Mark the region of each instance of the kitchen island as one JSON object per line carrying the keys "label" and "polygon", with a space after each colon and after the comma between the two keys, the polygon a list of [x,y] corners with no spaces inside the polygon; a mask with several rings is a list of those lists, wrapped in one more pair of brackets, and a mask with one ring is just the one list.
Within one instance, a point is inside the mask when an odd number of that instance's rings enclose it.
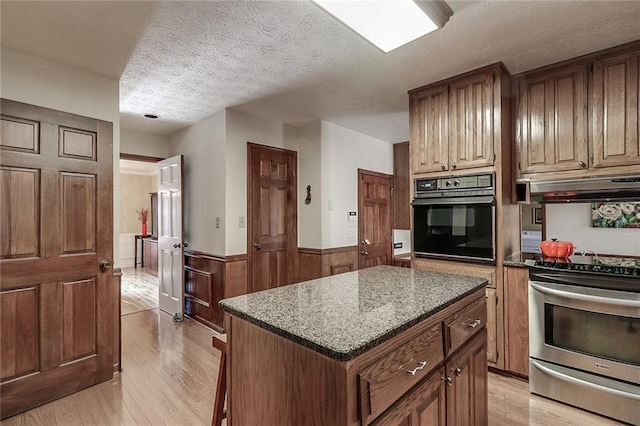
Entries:
{"label": "kitchen island", "polygon": [[482,425],[487,423],[486,308],[483,278],[438,273],[388,266],[375,267],[223,300],[219,304],[227,314],[227,365],[228,425],[333,425],[401,424],[422,425],[467,424]]}

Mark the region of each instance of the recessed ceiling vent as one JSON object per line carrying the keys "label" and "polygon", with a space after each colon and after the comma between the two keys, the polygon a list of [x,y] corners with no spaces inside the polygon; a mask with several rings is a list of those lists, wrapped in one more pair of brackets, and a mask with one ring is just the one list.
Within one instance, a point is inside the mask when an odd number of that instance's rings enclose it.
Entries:
{"label": "recessed ceiling vent", "polygon": [[144,118],[145,117],[149,119],[159,119],[160,117],[159,115],[153,114],[144,114]]}

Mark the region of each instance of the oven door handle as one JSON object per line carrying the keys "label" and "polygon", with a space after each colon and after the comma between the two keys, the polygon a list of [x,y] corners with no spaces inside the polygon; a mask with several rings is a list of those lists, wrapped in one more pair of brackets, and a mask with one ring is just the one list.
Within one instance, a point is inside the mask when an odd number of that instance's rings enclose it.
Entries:
{"label": "oven door handle", "polygon": [[536,368],[549,375],[558,379],[578,385],[595,389],[600,391],[635,400],[640,401],[640,395],[623,391],[624,390],[614,389],[570,376],[558,371],[553,370],[532,359],[531,362]]}
{"label": "oven door handle", "polygon": [[640,308],[640,299],[636,300],[622,299],[583,294],[555,289],[553,289],[535,282],[530,281],[529,283],[532,288],[542,293],[575,300],[579,300],[587,302],[600,303],[637,308]]}
{"label": "oven door handle", "polygon": [[423,198],[413,198],[412,206],[447,205],[473,205],[482,204],[493,205],[496,199],[492,196],[463,196],[461,197],[445,197]]}

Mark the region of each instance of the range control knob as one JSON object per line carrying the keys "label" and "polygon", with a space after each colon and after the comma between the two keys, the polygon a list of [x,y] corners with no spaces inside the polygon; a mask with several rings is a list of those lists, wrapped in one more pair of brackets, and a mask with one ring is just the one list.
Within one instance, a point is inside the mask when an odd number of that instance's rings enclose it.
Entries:
{"label": "range control knob", "polygon": [[451,187],[452,184],[451,181],[447,180],[445,183],[446,188],[447,187]]}
{"label": "range control knob", "polygon": [[460,186],[460,184],[459,180],[455,180],[453,183],[454,186],[456,187]]}

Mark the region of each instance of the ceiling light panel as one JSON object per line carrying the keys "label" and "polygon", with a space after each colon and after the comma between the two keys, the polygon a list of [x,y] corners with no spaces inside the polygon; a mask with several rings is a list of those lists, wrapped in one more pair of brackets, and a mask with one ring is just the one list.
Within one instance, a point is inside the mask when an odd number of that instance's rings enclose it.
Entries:
{"label": "ceiling light panel", "polygon": [[314,2],[386,53],[439,28],[413,0],[314,0]]}

